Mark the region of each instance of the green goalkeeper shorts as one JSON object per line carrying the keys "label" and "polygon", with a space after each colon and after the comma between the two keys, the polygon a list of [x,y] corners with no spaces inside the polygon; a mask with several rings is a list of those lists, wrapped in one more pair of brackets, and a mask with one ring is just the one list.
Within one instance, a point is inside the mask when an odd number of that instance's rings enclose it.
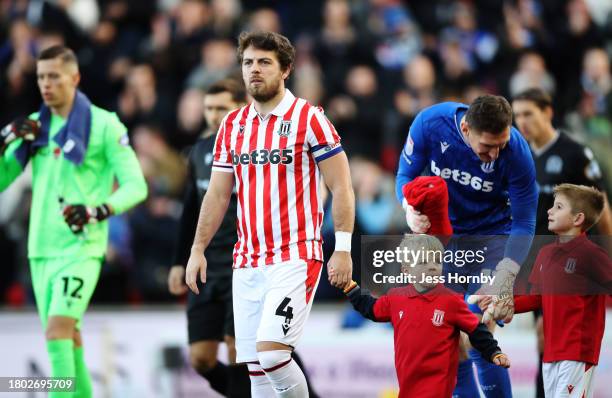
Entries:
{"label": "green goalkeeper shorts", "polygon": [[52,316],[66,316],[77,320],[77,329],[81,328],[81,319],[87,307],[95,289],[101,269],[101,258],[87,258],[60,258],[30,259],[30,269],[37,308],[43,326],[46,330],[48,318]]}

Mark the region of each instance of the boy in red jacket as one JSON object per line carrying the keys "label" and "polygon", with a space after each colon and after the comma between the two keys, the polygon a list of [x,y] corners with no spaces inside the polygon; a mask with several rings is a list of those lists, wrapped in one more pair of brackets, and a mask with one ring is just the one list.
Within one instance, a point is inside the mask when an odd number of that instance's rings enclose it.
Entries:
{"label": "boy in red jacket", "polygon": [[421,263],[402,264],[402,272],[413,276],[414,283],[405,287],[391,289],[388,293],[376,299],[352,281],[344,290],[355,309],[367,318],[379,322],[391,322],[394,328],[395,365],[400,388],[399,397],[440,398],[450,398],[456,383],[458,364],[458,348],[461,330],[468,334],[473,347],[480,351],[484,358],[499,366],[510,367],[510,362],[507,356],[501,352],[496,341],[488,330],[468,308],[462,296],[444,287],[440,279],[442,269],[441,260],[443,256],[444,248],[438,239],[429,235],[407,235],[402,242],[401,246],[412,252],[423,250],[425,255],[419,257],[425,261]]}
{"label": "boy in red jacket", "polygon": [[[594,188],[570,184],[561,184],[554,188],[555,200],[552,208],[548,210],[548,229],[558,236],[557,242],[544,246],[536,258],[529,280],[531,287],[531,295],[515,296],[515,314],[541,309],[543,314],[544,341],[543,370],[545,397],[593,397],[592,380],[594,371],[598,363],[605,324],[605,293],[612,292],[612,263],[606,251],[588,239],[585,232],[597,222],[604,208],[604,195]],[[478,303],[483,309],[487,306],[489,298]]]}

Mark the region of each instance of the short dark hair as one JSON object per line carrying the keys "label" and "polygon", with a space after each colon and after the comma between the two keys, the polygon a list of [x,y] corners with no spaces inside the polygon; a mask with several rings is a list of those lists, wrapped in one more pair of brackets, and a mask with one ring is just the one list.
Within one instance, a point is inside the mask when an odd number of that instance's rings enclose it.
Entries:
{"label": "short dark hair", "polygon": [[540,88],[530,88],[519,93],[513,97],[513,101],[518,101],[520,100],[533,102],[536,106],[542,110],[548,108],[552,108],[552,97],[545,91]]}
{"label": "short dark hair", "polygon": [[205,95],[213,94],[217,94],[225,92],[229,92],[232,96],[232,100],[237,103],[247,103],[246,91],[244,85],[234,79],[224,79],[218,81],[214,83],[205,91]]}
{"label": "short dark hair", "polygon": [[259,31],[252,32],[242,32],[239,37],[238,56],[239,63],[242,64],[244,52],[250,45],[257,49],[268,51],[274,51],[276,54],[282,70],[285,71],[292,69],[295,57],[295,49],[287,37],[284,36],[275,32]]}
{"label": "short dark hair", "polygon": [[37,58],[38,61],[45,60],[49,60],[53,59],[60,58],[63,63],[72,63],[78,66],[78,60],[73,50],[65,46],[61,45],[55,45],[45,49],[41,51]]}
{"label": "short dark hair", "polygon": [[503,133],[507,128],[511,126],[513,114],[512,108],[506,99],[502,96],[488,95],[484,95],[476,98],[469,107],[465,115],[467,124],[477,133],[484,132],[496,135]]}

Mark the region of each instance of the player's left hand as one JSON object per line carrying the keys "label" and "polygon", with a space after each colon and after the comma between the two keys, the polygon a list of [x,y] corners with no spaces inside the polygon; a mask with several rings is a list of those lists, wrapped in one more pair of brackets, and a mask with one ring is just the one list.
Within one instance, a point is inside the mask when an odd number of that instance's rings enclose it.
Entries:
{"label": "player's left hand", "polygon": [[514,314],[514,301],[512,295],[503,294],[505,295],[493,296],[493,301],[485,312],[491,314],[490,318],[494,320],[503,320],[504,323],[509,323],[512,321]]}
{"label": "player's left hand", "polygon": [[334,252],[329,260],[327,265],[328,269],[328,279],[332,286],[339,288],[344,288],[352,279],[352,259],[349,251],[335,251]]}
{"label": "player's left hand", "polygon": [[62,213],[65,221],[74,231],[74,227],[80,228],[86,224],[98,222],[106,219],[112,215],[112,210],[109,205],[105,204],[95,207],[88,207],[82,204],[71,204],[73,205],[68,205],[63,208]]}
{"label": "player's left hand", "polygon": [[509,368],[511,365],[510,360],[506,354],[502,353],[498,353],[494,355],[492,360],[495,365],[500,366],[505,368]]}
{"label": "player's left hand", "polygon": [[503,320],[505,324],[511,322],[514,314],[514,304],[513,295],[514,283],[520,267],[516,262],[509,258],[504,258],[497,264],[494,274],[495,278],[492,285],[481,288],[475,295],[468,298],[468,302],[474,296],[479,304],[481,300],[477,296],[489,296],[492,298],[484,311],[482,321],[486,323],[491,320]]}

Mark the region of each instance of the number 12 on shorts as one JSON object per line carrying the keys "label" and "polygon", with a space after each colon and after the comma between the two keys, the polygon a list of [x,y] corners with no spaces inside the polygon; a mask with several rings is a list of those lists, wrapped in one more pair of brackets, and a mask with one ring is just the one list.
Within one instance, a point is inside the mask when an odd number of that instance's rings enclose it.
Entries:
{"label": "number 12 on shorts", "polygon": [[289,306],[291,298],[285,297],[279,305],[276,310],[275,315],[279,316],[284,317],[284,321],[282,327],[283,332],[285,337],[290,328],[290,324],[293,317],[293,307]]}
{"label": "number 12 on shorts", "polygon": [[63,295],[66,296],[70,295],[70,297],[78,299],[82,297],[80,293],[84,283],[84,279],[75,276],[69,277],[66,276],[61,278],[63,282]]}

